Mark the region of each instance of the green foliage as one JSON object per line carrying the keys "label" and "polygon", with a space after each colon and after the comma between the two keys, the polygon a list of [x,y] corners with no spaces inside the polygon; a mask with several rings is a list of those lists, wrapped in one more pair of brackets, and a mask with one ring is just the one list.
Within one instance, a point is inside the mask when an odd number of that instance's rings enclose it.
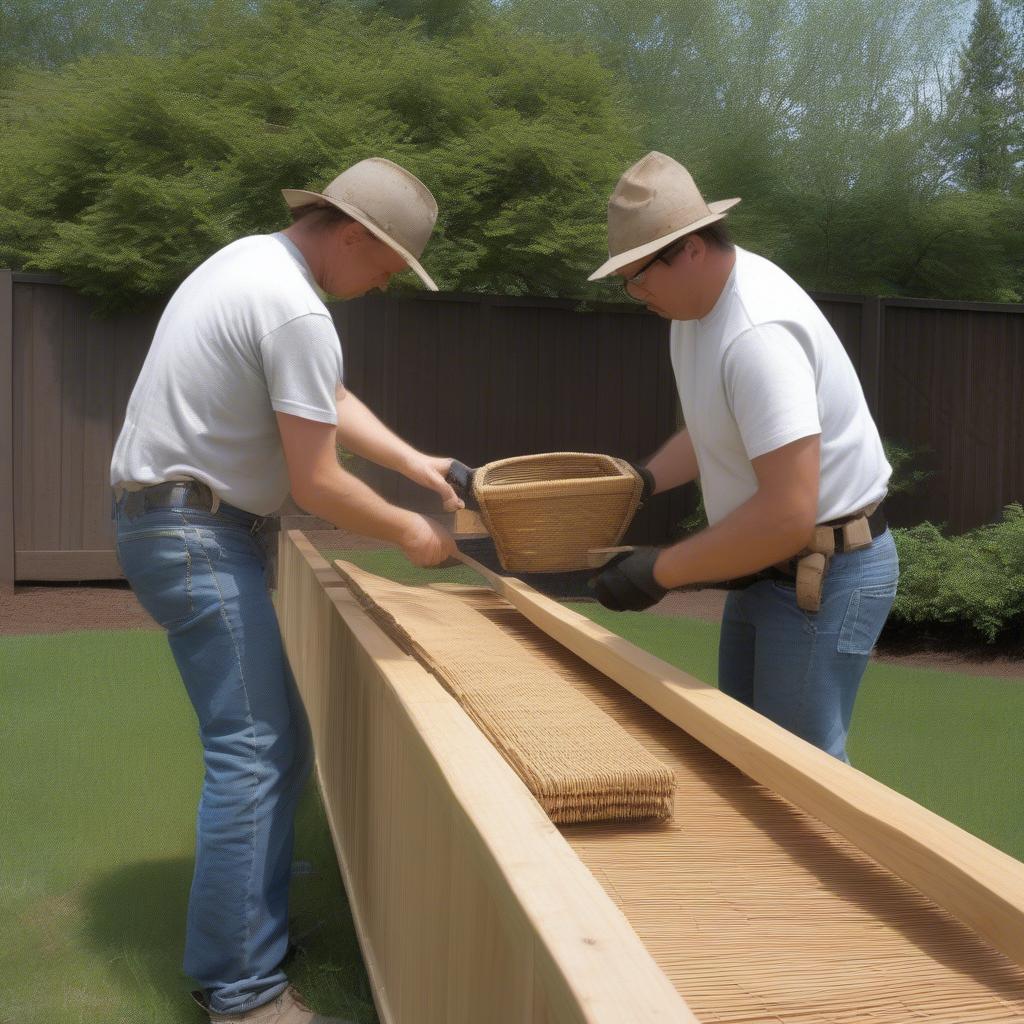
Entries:
{"label": "green foliage", "polygon": [[738,241],[778,262],[808,289],[1015,301],[1022,295],[1024,197],[982,195],[959,180],[965,159],[960,94],[965,85],[956,63],[964,5],[941,0],[832,0],[828,4],[794,0],[674,0],[656,5],[614,0],[505,0],[501,7],[517,24],[594,48],[630,87],[643,116],[644,146],[665,151],[687,165],[708,198],[744,197],[728,220]]}
{"label": "green foliage", "polygon": [[955,117],[959,133],[960,148],[958,154],[961,178],[972,189],[1004,191],[1010,187],[1014,169],[1013,148],[1015,131],[1014,122],[1019,95],[1016,91],[1011,39],[994,0],[978,0],[969,38],[960,56],[960,79]]}
{"label": "green foliage", "polygon": [[618,175],[647,149],[661,149],[686,163],[709,198],[744,197],[728,220],[738,241],[776,261],[810,289],[1013,302],[1024,296],[1024,0],[830,0],[670,0],[659,4],[614,0],[140,0],[9,0],[0,14],[0,263],[56,269],[112,306],[164,294],[194,262],[230,237],[280,224],[276,189],[283,185],[321,185],[350,160],[376,152],[408,163],[442,200],[442,233],[426,260],[445,287],[600,298],[612,293],[582,283],[605,252],[604,205]]}
{"label": "green foliage", "polygon": [[452,36],[467,31],[489,13],[489,0],[364,0],[364,7],[377,8],[396,17],[411,20],[418,20],[430,35]]}
{"label": "green foliage", "polygon": [[[130,4],[120,0],[5,0],[0,7],[0,71],[18,64],[29,64],[39,67],[57,67],[82,57],[131,48],[146,48],[164,52],[173,42],[194,32],[212,6],[228,7],[227,0],[134,0]],[[233,0],[233,6],[239,14],[247,8],[245,0]]]}
{"label": "green foliage", "polygon": [[454,40],[425,37],[416,24],[329,4],[319,15],[298,0],[270,0],[256,17],[215,3],[192,44],[165,55],[116,53],[82,59],[58,71],[23,69],[4,96],[0,116],[0,265],[55,271],[109,310],[166,295],[197,263],[234,237],[278,228],[287,222],[280,187],[321,187],[346,166],[369,155],[386,156],[407,166],[433,189],[441,209],[438,230],[424,260],[441,287],[542,295],[577,294],[604,247],[603,209],[613,182],[638,148],[627,108],[610,75],[595,59],[491,24],[482,24]]}
{"label": "green foliage", "polygon": [[900,583],[891,618],[892,623],[915,627],[935,627],[958,630],[991,643],[1024,626],[1024,509],[1019,503],[1006,507],[1001,522],[952,537],[945,537],[937,527],[927,522],[910,529],[893,531],[901,563]]}
{"label": "green foliage", "polygon": [[882,442],[886,458],[893,470],[888,485],[888,496],[915,493],[928,479],[934,475],[934,471],[920,466],[919,462],[931,451],[925,446],[910,447],[901,442],[883,438]]}

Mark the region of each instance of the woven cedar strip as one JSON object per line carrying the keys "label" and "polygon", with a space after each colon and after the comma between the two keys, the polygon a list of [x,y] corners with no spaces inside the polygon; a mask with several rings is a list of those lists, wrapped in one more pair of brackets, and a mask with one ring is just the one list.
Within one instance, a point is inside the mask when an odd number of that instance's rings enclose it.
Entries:
{"label": "woven cedar strip", "polygon": [[487,618],[467,608],[459,598],[444,593],[395,584],[338,561],[339,571],[370,616],[403,648],[418,658],[447,688],[522,779],[554,822],[573,822],[629,818],[663,818],[670,812],[674,781],[673,774],[609,718]]}

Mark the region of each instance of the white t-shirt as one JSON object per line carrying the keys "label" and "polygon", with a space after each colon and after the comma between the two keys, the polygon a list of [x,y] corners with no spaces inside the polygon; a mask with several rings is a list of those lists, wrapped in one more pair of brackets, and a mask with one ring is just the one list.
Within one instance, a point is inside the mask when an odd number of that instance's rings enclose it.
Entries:
{"label": "white t-shirt", "polygon": [[114,486],[144,485],[189,477],[206,483],[223,501],[260,516],[272,513],[282,504],[290,488],[275,411],[336,425],[336,389],[344,370],[338,334],[300,251],[281,233],[244,237],[219,250],[185,279],[166,306],[128,405],[126,418],[112,457],[111,481]]}
{"label": "white t-shirt", "polygon": [[844,517],[885,496],[891,471],[854,367],[829,322],[803,289],[771,261],[736,247],[736,265],[714,309],[701,320],[672,322],[671,356],[685,420],[696,453],[708,522],[715,525],[757,492],[757,480],[751,460],[804,437],[822,435],[818,523]]}

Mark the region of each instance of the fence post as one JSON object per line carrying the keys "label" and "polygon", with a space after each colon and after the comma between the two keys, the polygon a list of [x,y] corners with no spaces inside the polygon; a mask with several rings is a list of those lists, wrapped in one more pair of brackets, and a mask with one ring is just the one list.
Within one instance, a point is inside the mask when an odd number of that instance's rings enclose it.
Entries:
{"label": "fence post", "polygon": [[0,269],[0,592],[13,591],[15,576],[14,489],[13,458],[14,436],[13,290],[13,274],[11,270]]}
{"label": "fence post", "polygon": [[862,311],[860,376],[867,404],[872,415],[878,425],[881,408],[881,379],[882,347],[884,343],[884,303],[879,297],[868,297],[864,300]]}

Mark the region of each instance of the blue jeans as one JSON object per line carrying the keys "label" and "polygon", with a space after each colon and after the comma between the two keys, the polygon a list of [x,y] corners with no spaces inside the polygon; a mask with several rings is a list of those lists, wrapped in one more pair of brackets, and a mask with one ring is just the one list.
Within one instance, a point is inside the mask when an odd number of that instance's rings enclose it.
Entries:
{"label": "blue jeans", "polygon": [[288,984],[280,965],[288,948],[288,899],[296,806],[312,765],[309,728],[284,652],[277,620],[265,583],[266,557],[252,530],[259,518],[225,504],[214,514],[181,507],[149,508],[130,515],[123,496],[115,505],[118,559],[140,603],[167,632],[170,647],[194,708],[204,751],[205,775],[198,811],[195,868],[188,909],[184,969],[204,989],[211,1011],[234,1014],[273,1000]]}
{"label": "blue jeans", "polygon": [[835,757],[847,762],[846,741],[856,695],[870,654],[892,606],[898,581],[898,559],[892,535],[887,530],[866,549],[833,557],[826,575],[819,612],[808,613],[797,607],[795,585],[766,579],[728,595],[723,616],[719,653],[719,689]]}

